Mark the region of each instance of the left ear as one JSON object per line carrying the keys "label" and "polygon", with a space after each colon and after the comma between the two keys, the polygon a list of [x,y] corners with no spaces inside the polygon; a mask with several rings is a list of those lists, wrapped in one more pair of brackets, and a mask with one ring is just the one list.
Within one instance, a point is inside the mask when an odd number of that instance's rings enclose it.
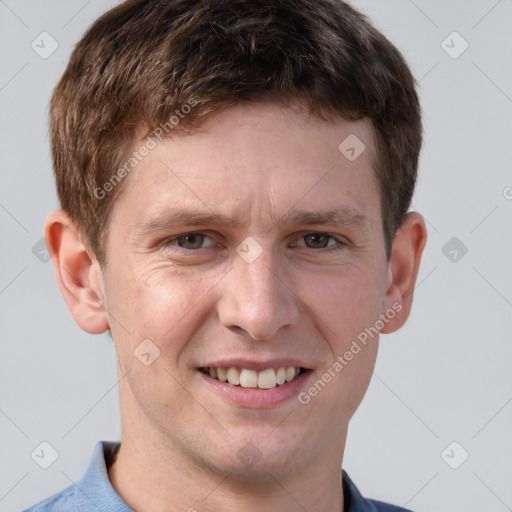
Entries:
{"label": "left ear", "polygon": [[383,303],[384,313],[393,310],[395,314],[384,326],[381,330],[382,333],[387,334],[395,331],[402,327],[410,313],[415,285],[422,253],[427,239],[427,234],[424,220],[422,216],[415,212],[409,212],[396,234],[393,243],[388,269],[386,296]]}
{"label": "left ear", "polygon": [[92,334],[100,334],[109,329],[108,316],[105,307],[105,295],[103,285],[102,271],[96,257],[83,241],[78,228],[68,214],[60,209],[49,214],[45,222],[45,235],[47,246],[53,262],[59,287],[73,317],[79,326],[85,331]]}

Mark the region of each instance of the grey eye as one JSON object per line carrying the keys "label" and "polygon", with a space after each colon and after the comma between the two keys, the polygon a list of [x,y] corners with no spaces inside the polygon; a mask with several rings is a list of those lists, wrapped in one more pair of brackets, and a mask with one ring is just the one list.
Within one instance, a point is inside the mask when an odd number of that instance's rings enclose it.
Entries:
{"label": "grey eye", "polygon": [[189,234],[187,235],[180,236],[176,238],[176,243],[181,247],[188,249],[197,249],[202,247],[205,237],[205,236],[201,234]]}
{"label": "grey eye", "polygon": [[319,233],[312,233],[304,236],[303,238],[307,247],[312,248],[323,248],[327,247],[332,236],[327,234]]}

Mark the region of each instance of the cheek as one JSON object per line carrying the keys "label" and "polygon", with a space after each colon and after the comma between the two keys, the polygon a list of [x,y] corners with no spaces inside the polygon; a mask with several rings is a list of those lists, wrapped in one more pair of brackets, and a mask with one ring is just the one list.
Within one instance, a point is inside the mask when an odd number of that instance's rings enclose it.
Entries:
{"label": "cheek", "polygon": [[384,285],[374,284],[384,282],[384,277],[375,269],[362,265],[345,265],[336,270],[324,275],[308,275],[302,278],[303,291],[300,295],[318,320],[318,326],[324,335],[330,342],[332,349],[344,350],[345,345],[366,328],[374,324],[379,315],[384,295]]}
{"label": "cheek", "polygon": [[[373,329],[370,336],[367,330],[374,326],[379,317],[385,286],[375,286],[386,278],[376,267],[372,270],[370,266],[347,265],[336,272],[322,278],[317,276],[313,279],[304,280],[308,298],[306,302],[315,313],[317,325],[328,345],[329,354],[325,366],[320,370],[318,378],[323,381],[316,384],[317,390],[311,390],[314,395],[320,388],[325,394],[323,400],[331,405],[326,408],[339,416],[338,420],[342,423],[350,418],[360,404],[370,382],[376,359],[378,347],[378,334]],[[325,391],[322,385],[326,380]]]}
{"label": "cheek", "polygon": [[205,305],[208,301],[207,292],[215,283],[219,276],[210,275],[192,276],[167,267],[156,268],[135,272],[126,272],[123,279],[112,283],[108,305],[111,322],[111,327],[114,339],[122,341],[117,345],[126,358],[132,355],[137,346],[145,339],[153,341],[162,353],[179,353],[195,330],[202,323]]}

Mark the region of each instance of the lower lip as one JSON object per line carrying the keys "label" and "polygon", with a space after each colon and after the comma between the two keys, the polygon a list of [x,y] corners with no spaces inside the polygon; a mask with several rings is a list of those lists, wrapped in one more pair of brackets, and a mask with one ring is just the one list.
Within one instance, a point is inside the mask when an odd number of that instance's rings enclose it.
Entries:
{"label": "lower lip", "polygon": [[297,397],[301,389],[305,387],[307,381],[312,375],[313,371],[307,371],[294,378],[292,381],[269,389],[247,388],[232,385],[226,382],[222,382],[199,371],[198,372],[208,385],[213,386],[218,393],[237,405],[242,407],[253,408],[270,408],[278,406],[291,399]]}

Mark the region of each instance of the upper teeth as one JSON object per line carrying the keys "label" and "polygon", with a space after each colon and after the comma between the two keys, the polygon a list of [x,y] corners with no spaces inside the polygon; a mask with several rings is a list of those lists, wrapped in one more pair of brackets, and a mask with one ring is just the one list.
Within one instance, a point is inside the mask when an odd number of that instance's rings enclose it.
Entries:
{"label": "upper teeth", "polygon": [[251,369],[240,369],[233,367],[226,368],[220,367],[211,367],[207,368],[210,376],[223,382],[228,382],[233,385],[238,385],[247,388],[252,388],[269,389],[293,380],[300,372],[300,368],[291,367],[280,367],[276,369],[272,368],[266,369],[259,372]]}

